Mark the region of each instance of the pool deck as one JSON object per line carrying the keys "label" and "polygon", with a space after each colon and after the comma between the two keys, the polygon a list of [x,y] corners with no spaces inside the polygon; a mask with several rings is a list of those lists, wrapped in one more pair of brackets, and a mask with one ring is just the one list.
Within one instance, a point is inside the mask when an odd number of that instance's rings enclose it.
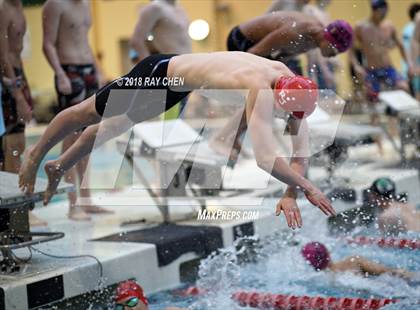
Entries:
{"label": "pool deck", "polygon": [[[154,205],[153,201],[142,192],[134,189],[127,189],[119,192],[112,191],[96,194],[93,200],[95,204],[100,205],[115,212],[107,215],[94,215],[91,222],[74,222],[67,218],[68,207],[65,201],[53,204],[45,208],[36,208],[34,213],[49,223],[49,227],[33,229],[37,231],[60,231],[65,233],[65,238],[36,246],[35,248],[54,255],[72,256],[77,255],[93,255],[102,263],[103,269],[102,285],[106,287],[130,278],[140,280],[147,294],[180,286],[180,265],[201,257],[193,252],[185,253],[166,266],[159,266],[156,246],[150,243],[104,242],[91,240],[115,234],[137,230],[157,225],[162,222],[161,214]],[[73,259],[56,259],[34,252],[32,259],[24,268],[20,274],[8,275],[0,275],[0,304],[3,298],[6,309],[27,309],[80,295],[98,289],[100,267],[93,258],[88,257]],[[269,235],[276,231],[288,229],[283,217],[274,217],[274,210],[278,199],[269,197],[278,197],[278,192],[284,189],[284,184],[271,180],[268,188],[260,185],[267,178],[257,169],[255,163],[243,160],[233,172],[226,176],[227,187],[240,188],[239,182],[245,188],[260,188],[249,194],[245,194],[232,198],[216,198],[207,201],[208,210],[259,210],[259,217],[255,220],[235,220],[203,221],[197,220],[198,203],[191,199],[177,199],[169,203],[173,221],[180,225],[217,226],[222,230],[223,247],[230,247],[245,226],[244,235],[250,227],[244,224],[251,223],[253,233],[261,237]],[[361,164],[359,158],[370,159],[377,157],[375,147],[362,147],[350,154],[352,159],[336,171],[337,176],[350,177],[349,187],[356,189],[359,203],[362,190],[368,187],[375,178],[383,176],[390,176],[396,181],[398,192],[409,192],[409,201],[417,203],[420,201],[420,185],[418,171],[386,168],[396,161],[393,157],[381,162],[368,160]],[[304,222],[303,230],[312,230],[314,223],[304,219],[311,218],[319,218],[322,224],[326,219],[321,212],[303,200],[299,200]],[[310,170],[311,179],[316,182],[326,177],[323,169],[315,167]],[[338,212],[355,205],[338,201],[334,204]],[[15,252],[20,257],[26,257],[29,253],[24,248]],[[121,223],[143,219],[143,223],[125,225]],[[49,294],[45,294],[45,287],[49,287]]]}

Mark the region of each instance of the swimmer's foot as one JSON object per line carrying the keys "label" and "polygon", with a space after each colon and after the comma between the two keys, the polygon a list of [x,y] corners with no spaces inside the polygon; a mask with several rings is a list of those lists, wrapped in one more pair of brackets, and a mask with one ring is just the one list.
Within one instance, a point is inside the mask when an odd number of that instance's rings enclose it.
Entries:
{"label": "swimmer's foot", "polygon": [[110,210],[94,205],[82,205],[80,206],[84,211],[85,213],[94,214],[112,214],[115,212],[111,210]]}
{"label": "swimmer's foot", "polygon": [[82,207],[78,206],[71,206],[68,214],[68,218],[75,221],[90,221],[91,219],[91,218],[85,211]]}
{"label": "swimmer's foot", "polygon": [[33,193],[36,179],[36,175],[39,165],[39,161],[34,158],[33,151],[36,146],[32,146],[27,149],[24,156],[24,159],[19,172],[19,184],[18,182],[19,187],[24,193],[29,194]]}
{"label": "swimmer's foot", "polygon": [[36,227],[47,226],[48,224],[49,223],[45,221],[34,215],[33,212],[30,211],[29,214],[29,221],[30,227]]}
{"label": "swimmer's foot", "polygon": [[43,201],[44,205],[47,205],[56,192],[59,183],[61,179],[64,174],[64,172],[57,160],[53,160],[46,162],[44,169],[46,174],[48,178],[48,185],[46,190],[44,194],[44,199]]}

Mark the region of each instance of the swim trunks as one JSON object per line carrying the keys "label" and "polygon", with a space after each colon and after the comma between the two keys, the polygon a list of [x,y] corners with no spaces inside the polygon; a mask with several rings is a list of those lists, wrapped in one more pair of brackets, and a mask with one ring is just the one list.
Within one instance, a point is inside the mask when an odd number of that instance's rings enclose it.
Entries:
{"label": "swim trunks", "polygon": [[98,89],[98,84],[95,67],[93,64],[77,65],[67,65],[63,64],[62,67],[70,81],[72,90],[70,94],[66,95],[59,92],[57,85],[57,78],[55,78],[55,87],[58,97],[58,113],[72,106],[81,102],[87,98],[93,95]]}
{"label": "swim trunks", "polygon": [[[13,96],[11,88],[3,85],[2,96],[3,108],[3,112],[4,120],[6,128],[6,135],[18,133],[23,133],[25,129],[25,123],[18,118],[17,111],[16,102]],[[21,78],[21,83],[20,87],[25,98],[30,107],[32,108],[32,99],[30,94],[30,90],[24,72],[21,68],[14,68],[16,78]]]}
{"label": "swim trunks", "polygon": [[398,82],[403,79],[401,75],[391,66],[388,67],[375,69],[367,69],[366,83],[370,90],[378,94],[381,90],[381,83],[389,87],[394,88]]}
{"label": "swim trunks", "polygon": [[[109,117],[125,114],[135,123],[153,118],[170,109],[187,96],[191,92],[180,92],[171,90],[171,86],[167,79],[167,75],[168,65],[171,58],[178,55],[173,54],[167,55],[162,55],[152,55],[139,62],[129,73],[101,88],[96,94],[96,110],[99,115]],[[108,100],[110,96],[111,90],[139,90],[139,92],[129,91],[124,93],[118,92],[118,101]],[[145,92],[141,90],[157,90],[155,91]],[[146,81],[152,81],[148,85]]]}

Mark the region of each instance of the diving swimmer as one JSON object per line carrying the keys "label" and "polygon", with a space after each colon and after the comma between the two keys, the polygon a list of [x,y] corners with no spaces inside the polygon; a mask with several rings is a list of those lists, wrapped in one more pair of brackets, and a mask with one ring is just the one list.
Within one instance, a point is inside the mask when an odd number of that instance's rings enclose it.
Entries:
{"label": "diving swimmer", "polygon": [[[44,196],[44,205],[48,204],[56,189],[63,174],[82,158],[91,152],[93,148],[125,132],[135,124],[152,118],[169,109],[192,91],[221,90],[235,90],[228,93],[244,99],[247,123],[257,163],[259,167],[289,186],[277,206],[277,216],[283,211],[290,227],[294,228],[302,226],[302,221],[296,201],[297,191],[302,191],[310,202],[328,215],[336,214],[330,202],[320,190],[304,177],[307,163],[308,137],[305,117],[315,110],[317,95],[317,88],[315,82],[300,76],[296,76],[281,62],[273,61],[247,53],[237,52],[215,52],[211,53],[175,55],[151,55],[139,63],[126,75],[108,84],[91,97],[78,104],[62,111],[52,120],[42,136],[26,154],[22,168],[19,174],[19,187],[28,194],[33,193],[36,173],[42,159],[51,148],[69,134],[81,128],[87,127],[74,144],[56,160],[48,161],[45,165],[49,183]],[[273,135],[272,120],[275,111],[285,112],[292,130],[303,134],[293,135],[294,156],[289,165],[285,160],[276,154],[276,141]],[[182,80],[183,86],[154,85],[150,86],[126,85],[126,80],[147,78],[162,81],[166,78]],[[99,128],[101,132],[96,141]]]}

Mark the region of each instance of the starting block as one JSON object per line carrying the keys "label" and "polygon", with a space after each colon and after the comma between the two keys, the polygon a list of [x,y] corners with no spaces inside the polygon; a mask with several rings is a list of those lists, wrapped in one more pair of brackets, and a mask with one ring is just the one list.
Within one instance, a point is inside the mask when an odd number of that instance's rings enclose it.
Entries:
{"label": "starting block", "polygon": [[394,91],[384,91],[379,94],[379,99],[394,111],[396,111],[399,120],[400,134],[400,138],[401,144],[399,150],[402,162],[406,162],[406,146],[409,144],[414,144],[418,148],[420,148],[420,103],[414,98],[407,93],[401,90]]}
{"label": "starting block", "polygon": [[[181,119],[174,120],[145,122],[134,126],[133,131],[134,136],[129,144],[129,148],[125,150],[126,142],[118,141],[121,145],[120,150],[128,161],[163,215],[165,221],[169,222],[169,215],[167,197],[188,197],[187,187],[192,193],[193,198],[199,201],[203,209],[206,197],[218,195],[223,188],[222,183],[223,170],[227,163],[228,159],[214,152],[200,134]],[[144,157],[157,162],[157,173],[159,177],[159,196],[154,192],[142,171],[134,164],[134,157]]]}
{"label": "starting block", "polygon": [[[41,243],[59,239],[64,237],[64,233],[58,232],[31,232],[30,230],[28,213],[35,203],[42,200],[44,191],[47,185],[46,179],[37,179],[35,189],[33,194],[28,196],[21,192],[18,186],[18,175],[5,172],[0,172],[0,249],[3,259],[0,263],[0,274],[11,274],[20,271],[21,262],[14,257],[13,250],[20,248],[27,247]],[[72,185],[60,183],[56,193],[63,193],[73,190]]]}

